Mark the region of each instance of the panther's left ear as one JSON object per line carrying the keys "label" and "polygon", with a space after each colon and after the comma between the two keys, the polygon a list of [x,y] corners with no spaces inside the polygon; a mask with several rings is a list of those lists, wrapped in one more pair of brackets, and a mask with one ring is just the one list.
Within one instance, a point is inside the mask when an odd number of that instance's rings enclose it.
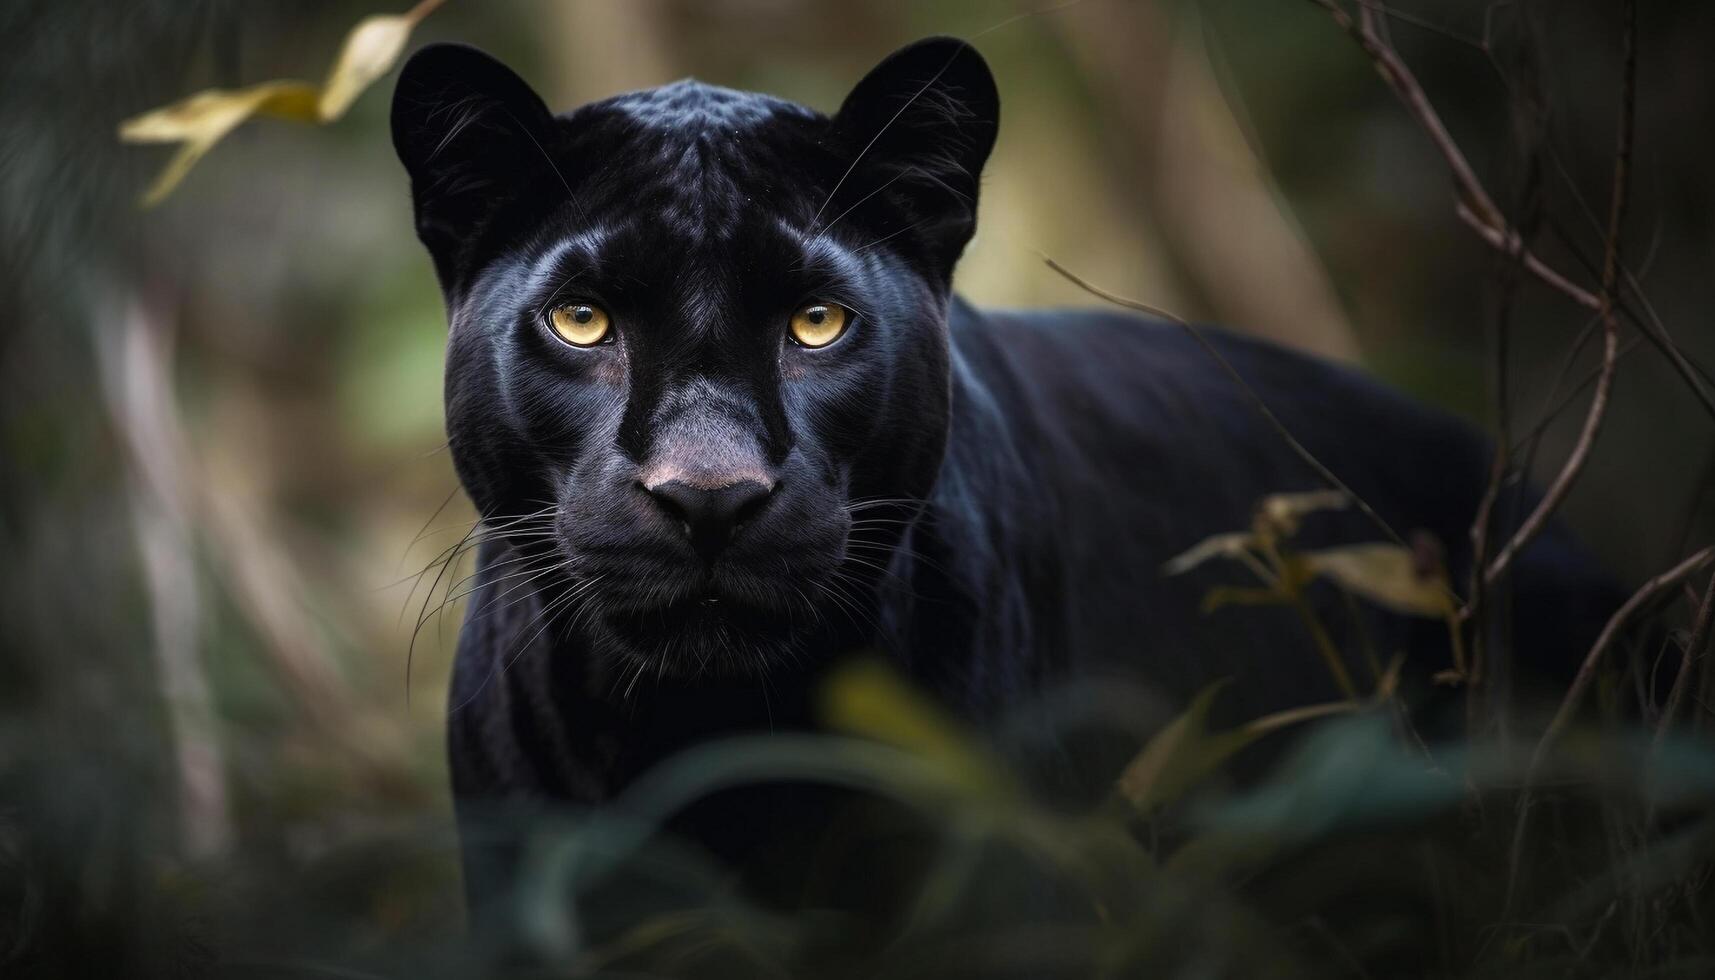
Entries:
{"label": "panther's left ear", "polygon": [[907,214],[898,224],[911,227],[946,277],[974,231],[980,174],[998,132],[999,101],[994,79],[984,59],[968,42],[952,37],[933,37],[908,45],[878,64],[848,95],[834,119],[834,129],[850,168],[824,219],[881,192],[905,205]]}

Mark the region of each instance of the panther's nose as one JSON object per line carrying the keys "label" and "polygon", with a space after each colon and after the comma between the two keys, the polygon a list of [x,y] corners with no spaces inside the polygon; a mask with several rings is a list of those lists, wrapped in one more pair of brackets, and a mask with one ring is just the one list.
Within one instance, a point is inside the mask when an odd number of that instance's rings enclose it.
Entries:
{"label": "panther's nose", "polygon": [[678,521],[694,549],[703,560],[711,563],[745,524],[755,518],[778,487],[751,480],[745,480],[711,488],[704,488],[676,479],[643,487],[661,508]]}

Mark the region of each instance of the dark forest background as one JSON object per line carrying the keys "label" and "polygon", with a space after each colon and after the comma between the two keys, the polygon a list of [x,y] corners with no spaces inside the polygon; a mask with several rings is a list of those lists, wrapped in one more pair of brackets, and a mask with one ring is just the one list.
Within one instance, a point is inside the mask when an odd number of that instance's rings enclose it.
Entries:
{"label": "dark forest background", "polygon": [[[407,187],[386,135],[390,75],[328,127],[253,121],[217,146],[164,205],[144,211],[135,201],[167,153],[118,143],[119,121],[202,88],[321,74],[354,21],[393,9],[349,2],[10,0],[0,11],[0,743],[0,965],[46,945],[163,974],[210,962],[315,976],[310,964],[359,963],[391,975],[463,971],[458,884],[441,744],[443,700],[458,607],[422,629],[406,661],[426,586],[411,581],[472,519],[442,448],[440,377],[444,322],[431,267],[411,232]],[[1523,434],[1595,368],[1599,343],[1568,356],[1593,315],[1526,276],[1460,222],[1445,159],[1348,34],[1310,0],[1092,0],[1055,6],[994,2],[450,0],[412,38],[474,42],[516,67],[556,109],[689,75],[831,109],[870,65],[902,43],[933,32],[974,37],[1000,80],[1004,122],[959,288],[980,305],[1098,304],[1042,263],[1045,255],[1117,294],[1359,365],[1492,431],[1503,336],[1509,425]],[[1589,289],[1600,280],[1624,68],[1625,6],[1618,0],[1401,0],[1377,13],[1500,209],[1530,234],[1534,253]],[[1638,4],[1634,157],[1622,247],[1642,301],[1708,387],[1715,303],[1715,6],[1695,0]],[[1606,422],[1562,514],[1632,587],[1715,538],[1715,417],[1665,355],[1629,324]],[[1547,427],[1533,461],[1537,480],[1557,473],[1578,431],[1585,402],[1574,397]],[[1639,939],[1594,970],[1710,967]],[[1346,937],[1314,954],[1362,976],[1365,938]],[[1674,861],[1687,876],[1707,872],[1708,835]],[[1711,707],[1696,697],[1680,717],[1706,736]],[[1665,614],[1683,631],[1696,609],[1693,595]],[[1709,777],[1709,755],[1689,755],[1688,783]],[[1456,974],[1495,950],[1423,969]],[[1221,918],[1196,943],[1230,941]]]}

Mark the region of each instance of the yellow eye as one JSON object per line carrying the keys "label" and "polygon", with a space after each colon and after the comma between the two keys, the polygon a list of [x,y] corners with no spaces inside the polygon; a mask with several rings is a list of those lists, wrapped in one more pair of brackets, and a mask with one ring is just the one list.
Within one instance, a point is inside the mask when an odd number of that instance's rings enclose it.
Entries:
{"label": "yellow eye", "polygon": [[575,303],[553,308],[549,315],[549,322],[554,332],[567,343],[579,347],[589,347],[602,342],[609,332],[610,320],[606,312],[600,308],[586,303]]}
{"label": "yellow eye", "polygon": [[839,338],[844,331],[850,319],[849,311],[842,306],[833,303],[813,302],[803,306],[793,313],[789,325],[791,336],[796,343],[806,348],[818,348],[827,346]]}

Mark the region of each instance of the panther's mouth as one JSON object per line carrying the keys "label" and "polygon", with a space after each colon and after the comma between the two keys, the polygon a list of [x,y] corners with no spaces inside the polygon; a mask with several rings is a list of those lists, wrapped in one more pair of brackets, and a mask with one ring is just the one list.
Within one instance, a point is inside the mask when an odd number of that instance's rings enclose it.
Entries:
{"label": "panther's mouth", "polygon": [[806,597],[814,591],[801,580],[787,581],[761,577],[741,569],[715,567],[665,574],[659,569],[645,577],[608,583],[599,598],[599,626],[608,651],[630,661],[646,660],[668,676],[760,670],[790,656],[796,642],[803,639],[819,619]]}
{"label": "panther's mouth", "polygon": [[617,521],[599,509],[570,511],[563,521],[561,545],[580,577],[590,583],[588,614],[579,620],[596,654],[635,666],[643,662],[662,676],[753,673],[813,657],[816,646],[838,643],[857,604],[852,585],[835,584],[846,557],[844,510],[820,506],[797,496],[774,495],[769,514],[729,532],[731,539],[724,548],[699,548],[658,505],[638,492],[622,498],[628,507]]}
{"label": "panther's mouth", "polygon": [[649,661],[664,675],[685,676],[761,671],[784,659],[805,630],[804,622],[779,612],[738,599],[718,596],[691,596],[650,607],[609,610],[603,622],[618,651],[625,659]]}
{"label": "panther's mouth", "polygon": [[787,618],[778,611],[752,605],[741,600],[718,597],[686,598],[645,608],[616,609],[609,613],[607,620],[633,634],[654,633],[664,635],[703,630],[726,630],[739,634],[771,631],[788,624]]}
{"label": "panther's mouth", "polygon": [[623,573],[607,577],[607,587],[602,592],[603,604],[615,612],[644,617],[701,615],[716,620],[736,615],[754,614],[788,618],[805,612],[800,592],[788,583],[737,569],[718,567],[653,573],[635,577]]}

